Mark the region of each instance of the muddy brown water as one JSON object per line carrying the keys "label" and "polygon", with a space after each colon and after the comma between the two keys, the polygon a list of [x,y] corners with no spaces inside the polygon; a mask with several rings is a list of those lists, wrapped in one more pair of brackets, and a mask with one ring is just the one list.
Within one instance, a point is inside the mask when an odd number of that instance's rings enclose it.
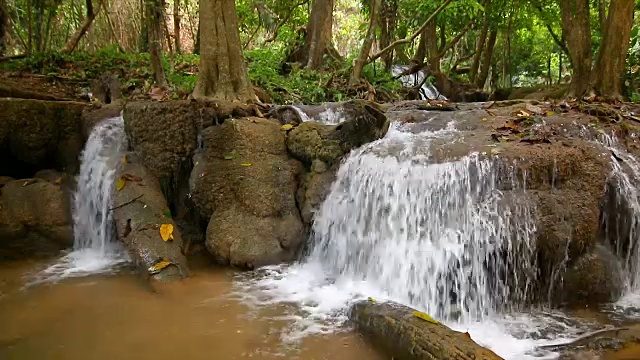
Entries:
{"label": "muddy brown water", "polygon": [[[279,336],[287,323],[257,314],[252,309],[231,297],[233,271],[200,266],[193,269],[193,276],[188,280],[154,292],[137,276],[128,272],[109,276],[93,276],[65,280],[55,284],[47,284],[24,288],[24,275],[43,265],[36,262],[0,262],[0,360],[27,359],[69,360],[80,359],[103,360],[124,359],[149,360],[250,359],[357,359],[386,360],[353,331],[306,338],[298,343],[285,346]],[[284,314],[283,309],[271,309],[273,315]]]}

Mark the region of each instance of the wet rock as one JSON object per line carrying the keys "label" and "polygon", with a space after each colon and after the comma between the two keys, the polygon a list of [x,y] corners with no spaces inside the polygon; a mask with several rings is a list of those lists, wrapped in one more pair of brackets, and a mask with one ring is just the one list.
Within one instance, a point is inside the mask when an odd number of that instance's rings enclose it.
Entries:
{"label": "wet rock", "polygon": [[413,315],[414,309],[399,304],[387,302],[383,303],[362,301],[353,305],[350,311],[349,317],[359,331],[365,335],[373,343],[382,348],[395,359],[402,360],[425,359],[454,360],[493,360],[501,358],[491,351],[480,346],[471,339],[468,333],[462,333],[454,331],[440,323],[436,324],[423,320]]}
{"label": "wet rock", "polygon": [[117,100],[105,105],[97,103],[94,103],[87,107],[83,110],[82,132],[85,139],[89,139],[88,138],[95,125],[104,119],[116,117],[120,116],[124,105],[121,100]]}
{"label": "wet rock", "polygon": [[[128,153],[126,163],[122,165],[117,174],[117,178],[129,178],[121,190],[115,192],[113,209],[118,239],[124,243],[134,258],[141,272],[150,275],[152,280],[165,281],[180,279],[188,276],[189,272],[186,259],[182,253],[183,241],[179,230],[172,218],[167,202],[161,190],[158,180],[140,161],[134,153]],[[161,224],[173,224],[173,240],[164,241],[159,233]],[[172,263],[156,274],[150,274],[148,269],[160,261],[168,261]]]}
{"label": "wet rock", "polygon": [[15,257],[52,255],[73,245],[73,238],[72,221],[69,204],[69,198],[58,185],[39,179],[21,179],[7,182],[1,189],[0,204],[0,252],[5,257]]}
{"label": "wet rock", "polygon": [[0,129],[0,151],[3,155],[3,160],[0,164],[0,174],[6,175],[29,176],[38,169],[47,168],[54,168],[72,173],[76,172],[79,168],[78,158],[84,143],[81,129],[82,111],[87,105],[83,103],[4,98],[0,100],[0,106],[3,110],[0,114],[0,121],[3,125]]}
{"label": "wet rock", "polygon": [[303,177],[297,193],[297,200],[300,205],[300,210],[303,221],[308,226],[310,226],[315,213],[323,203],[331,188],[331,186],[335,179],[335,175],[337,171],[337,164],[330,168],[323,162],[317,159],[312,162],[311,170],[305,173]]}
{"label": "wet rock", "polygon": [[210,219],[206,235],[206,246],[219,262],[243,268],[253,268],[263,265],[293,260],[304,238],[304,230],[296,204],[295,196],[302,167],[298,161],[289,158],[285,144],[285,133],[278,122],[259,118],[232,119],[219,126],[208,127],[203,131],[204,150],[194,157],[194,168],[190,178],[191,198],[204,219]]}
{"label": "wet rock", "polygon": [[222,102],[184,101],[159,102],[154,101],[129,102],[123,111],[126,131],[130,145],[143,163],[159,180],[163,190],[169,201],[172,201],[180,186],[183,179],[188,179],[192,165],[191,159],[198,146],[198,132],[210,126],[219,124],[234,116],[246,116],[256,114],[256,109],[246,105]]}
{"label": "wet rock", "polygon": [[366,104],[362,106],[363,111],[358,113],[352,118],[337,125],[327,125],[314,122],[305,122],[294,128],[287,137],[287,148],[293,156],[309,166],[316,159],[321,161],[330,166],[338,162],[341,157],[352,149],[381,138],[388,132],[389,122],[384,114],[372,106]]}
{"label": "wet rock", "polygon": [[564,302],[571,306],[601,304],[616,301],[620,296],[623,289],[623,277],[621,268],[615,256],[605,246],[596,246],[593,250],[579,257],[567,270],[564,276]]}

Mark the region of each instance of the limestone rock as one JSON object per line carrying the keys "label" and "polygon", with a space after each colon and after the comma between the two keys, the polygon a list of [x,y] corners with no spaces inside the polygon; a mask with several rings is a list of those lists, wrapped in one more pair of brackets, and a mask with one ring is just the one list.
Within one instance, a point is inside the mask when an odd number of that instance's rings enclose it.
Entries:
{"label": "limestone rock", "polygon": [[327,165],[316,159],[313,163],[310,171],[304,174],[297,195],[297,200],[300,205],[301,216],[305,224],[308,226],[310,225],[314,214],[322,204],[329,193],[331,186],[335,179],[335,174],[337,170],[337,165],[327,169]]}
{"label": "limestone rock", "polygon": [[[114,216],[118,239],[124,243],[135,259],[141,272],[148,273],[148,269],[160,260],[169,261],[173,264],[150,276],[153,280],[164,281],[178,279],[188,276],[189,272],[186,259],[182,253],[182,240],[180,232],[174,221],[172,220],[170,211],[157,179],[140,161],[133,153],[127,153],[127,163],[122,165],[117,174],[117,178],[123,177],[129,177],[136,180],[127,181],[121,190],[115,192],[114,201]],[[173,224],[173,240],[164,241],[159,233],[161,224]]]}
{"label": "limestone rock", "polygon": [[0,114],[0,121],[3,125],[0,129],[0,149],[3,155],[3,160],[0,164],[0,174],[7,175],[19,174],[30,175],[38,169],[47,168],[58,168],[73,173],[79,169],[78,156],[82,149],[84,143],[81,131],[82,112],[87,104],[81,103],[4,98],[0,100],[0,106],[3,110]]}
{"label": "limestone rock", "polygon": [[356,112],[352,118],[337,125],[329,125],[312,122],[305,122],[294,128],[289,134],[287,140],[287,146],[289,151],[293,156],[309,166],[317,159],[329,165],[336,163],[345,154],[355,148],[383,137],[388,130],[389,122],[383,113],[371,106],[364,104],[361,112]]}
{"label": "limestone rock", "polygon": [[128,103],[123,111],[126,132],[131,146],[142,162],[160,182],[163,191],[170,202],[181,186],[181,182],[188,180],[192,165],[192,157],[198,146],[198,132],[210,126],[218,124],[234,116],[248,116],[255,113],[256,109],[252,107],[235,103],[196,101],[174,101],[168,102],[143,101]]}
{"label": "limestone rock", "polygon": [[274,121],[255,118],[229,120],[219,126],[208,127],[203,131],[204,150],[194,157],[194,168],[190,178],[191,198],[197,207],[203,219],[210,219],[206,237],[207,249],[222,263],[244,268],[250,268],[294,259],[304,236],[304,230],[296,204],[295,196],[302,167],[300,163],[288,157],[285,144],[285,132],[280,129],[280,124]]}
{"label": "limestone rock", "polygon": [[603,246],[596,246],[593,250],[579,257],[566,272],[564,276],[564,288],[563,293],[565,302],[571,306],[602,304],[616,301],[619,297],[623,289],[623,278],[622,271],[617,259],[608,249]]}
{"label": "limestone rock", "polygon": [[388,302],[381,303],[377,302],[362,301],[354,304],[350,312],[349,317],[359,331],[373,343],[385,349],[388,355],[399,360],[420,360],[427,359],[450,360],[496,360],[501,358],[491,351],[482,347],[473,341],[468,334],[454,331],[440,323],[436,324],[423,320],[413,315],[414,309],[399,304]]}
{"label": "limestone rock", "polygon": [[63,249],[73,245],[73,239],[72,220],[69,203],[69,198],[59,186],[40,179],[22,179],[8,182],[1,188],[0,211],[0,246],[9,257],[37,256],[54,254]]}

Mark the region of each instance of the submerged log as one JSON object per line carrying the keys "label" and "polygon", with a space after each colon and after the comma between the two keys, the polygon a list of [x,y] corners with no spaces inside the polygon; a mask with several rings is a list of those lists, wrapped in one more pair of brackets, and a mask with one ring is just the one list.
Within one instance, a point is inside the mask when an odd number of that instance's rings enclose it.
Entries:
{"label": "submerged log", "polygon": [[501,358],[491,351],[480,346],[471,339],[468,333],[457,332],[437,322],[432,322],[421,319],[413,314],[416,310],[396,303],[363,301],[353,305],[350,312],[349,317],[359,331],[369,338],[372,342],[381,347],[397,360],[496,360]]}
{"label": "submerged log", "polygon": [[[161,191],[159,182],[139,161],[133,153],[127,153],[118,172],[118,181],[114,198],[114,206],[108,211],[113,211],[117,233],[117,238],[124,243],[133,257],[140,271],[152,280],[163,282],[185,278],[189,273],[186,259],[182,252],[183,241],[180,233],[172,218],[165,198]],[[169,239],[163,239],[161,230],[163,226],[168,229]]]}

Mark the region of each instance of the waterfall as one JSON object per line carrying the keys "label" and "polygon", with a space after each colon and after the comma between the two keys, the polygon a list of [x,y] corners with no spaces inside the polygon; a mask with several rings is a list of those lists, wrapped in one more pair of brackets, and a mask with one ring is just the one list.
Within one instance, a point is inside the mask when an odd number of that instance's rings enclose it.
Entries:
{"label": "waterfall", "polygon": [[640,296],[640,192],[638,188],[638,179],[640,179],[640,162],[632,155],[623,149],[614,135],[600,134],[600,142],[611,151],[611,160],[612,170],[606,192],[606,200],[601,219],[604,232],[604,241],[611,245],[616,254],[621,261],[626,277],[626,298]]}
{"label": "waterfall", "polygon": [[[469,332],[476,341],[508,359],[528,359],[537,345],[552,343],[576,332],[570,326],[538,318],[524,307],[537,273],[535,258],[535,208],[527,199],[524,183],[510,164],[501,163],[483,154],[471,154],[455,161],[436,163],[429,150],[432,140],[455,141],[457,133],[451,124],[437,131],[425,131],[410,124],[393,124],[385,138],[352,151],[342,163],[328,196],[314,218],[309,254],[297,264],[266,267],[255,272],[237,275],[237,295],[247,303],[258,307],[277,304],[297,304],[297,310],[287,318],[292,321],[290,330],[282,335],[284,341],[296,341],[307,335],[343,329],[350,304],[361,299],[393,300],[427,312],[454,329]],[[547,336],[538,335],[552,323],[563,331]]]}
{"label": "waterfall", "polygon": [[[400,79],[402,83],[405,87],[415,87],[422,83],[422,85],[419,92],[420,100],[447,100],[447,98],[439,92],[439,91],[429,80],[425,80],[425,70],[421,70],[414,74],[401,76]],[[397,65],[392,68],[392,73],[394,76],[398,76],[410,68],[407,66]]]}
{"label": "waterfall", "polygon": [[77,180],[77,186],[73,199],[74,241],[73,251],[64,256],[56,263],[37,275],[34,282],[55,281],[62,278],[109,272],[116,266],[129,261],[126,253],[115,239],[114,226],[110,209],[112,205],[112,195],[115,190],[115,175],[118,164],[122,158],[124,149],[125,139],[123,118],[121,116],[103,120],[94,127],[88,139],[80,158],[80,170]]}
{"label": "waterfall", "polygon": [[527,287],[525,274],[531,274],[535,225],[529,205],[509,206],[502,201],[502,193],[497,189],[494,165],[491,160],[480,160],[476,153],[457,161],[440,164],[414,164],[409,160],[399,161],[394,157],[381,158],[364,150],[354,152],[341,167],[331,192],[316,217],[313,227],[314,248],[307,261],[321,263],[332,278],[346,277],[355,281],[365,281],[387,292],[391,298],[422,309],[444,321],[470,321],[482,319],[524,300],[526,296],[513,292]]}

